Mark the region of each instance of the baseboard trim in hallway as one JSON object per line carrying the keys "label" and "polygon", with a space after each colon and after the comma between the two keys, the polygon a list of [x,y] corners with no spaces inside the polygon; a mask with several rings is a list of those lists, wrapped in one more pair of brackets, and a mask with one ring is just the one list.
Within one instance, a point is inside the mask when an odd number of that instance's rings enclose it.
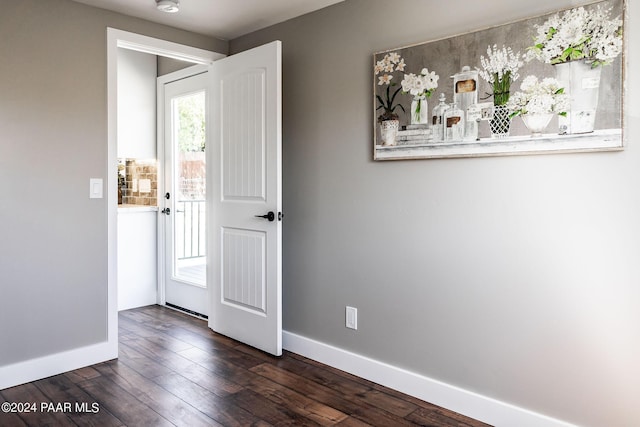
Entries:
{"label": "baseboard trim in hallway", "polygon": [[469,391],[360,355],[289,332],[283,331],[283,347],[289,351],[368,380],[461,414],[495,426],[542,427],[576,427],[572,424]]}

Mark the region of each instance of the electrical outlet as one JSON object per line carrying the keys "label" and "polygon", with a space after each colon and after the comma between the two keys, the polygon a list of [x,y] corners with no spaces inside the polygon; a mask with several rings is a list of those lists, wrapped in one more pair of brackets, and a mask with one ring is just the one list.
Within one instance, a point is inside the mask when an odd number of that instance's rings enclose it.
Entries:
{"label": "electrical outlet", "polygon": [[345,326],[348,328],[352,329],[357,330],[357,308],[346,306],[346,319]]}

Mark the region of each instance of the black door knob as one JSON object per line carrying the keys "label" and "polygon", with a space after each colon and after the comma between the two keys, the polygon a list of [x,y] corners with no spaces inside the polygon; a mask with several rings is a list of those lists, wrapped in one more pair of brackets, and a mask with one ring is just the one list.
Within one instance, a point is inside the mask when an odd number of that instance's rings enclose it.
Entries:
{"label": "black door knob", "polygon": [[162,209],[161,213],[168,215],[170,215],[171,210],[169,209],[171,208],[166,208]]}
{"label": "black door knob", "polygon": [[271,222],[275,220],[275,214],[273,211],[269,211],[267,214],[263,215],[255,215],[255,217],[267,219]]}

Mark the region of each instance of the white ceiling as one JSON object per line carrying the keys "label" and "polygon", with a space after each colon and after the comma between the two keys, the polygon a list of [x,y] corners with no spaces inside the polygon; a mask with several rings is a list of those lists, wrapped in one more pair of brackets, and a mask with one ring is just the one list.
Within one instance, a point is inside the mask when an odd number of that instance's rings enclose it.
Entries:
{"label": "white ceiling", "polygon": [[121,13],[127,15],[206,35],[229,40],[289,19],[338,3],[344,0],[180,0],[180,11],[176,13],[165,13],[157,10],[155,0],[74,0],[88,5]]}

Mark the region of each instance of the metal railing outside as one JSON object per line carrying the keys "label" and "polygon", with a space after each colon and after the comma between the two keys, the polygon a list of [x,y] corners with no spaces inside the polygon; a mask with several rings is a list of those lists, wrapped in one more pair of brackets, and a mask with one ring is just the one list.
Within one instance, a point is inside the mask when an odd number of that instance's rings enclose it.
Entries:
{"label": "metal railing outside", "polygon": [[175,249],[177,252],[177,259],[181,260],[199,258],[206,256],[205,221],[206,223],[205,200],[178,200],[176,203],[176,221],[175,226],[176,230],[175,235],[176,240],[175,245]]}

